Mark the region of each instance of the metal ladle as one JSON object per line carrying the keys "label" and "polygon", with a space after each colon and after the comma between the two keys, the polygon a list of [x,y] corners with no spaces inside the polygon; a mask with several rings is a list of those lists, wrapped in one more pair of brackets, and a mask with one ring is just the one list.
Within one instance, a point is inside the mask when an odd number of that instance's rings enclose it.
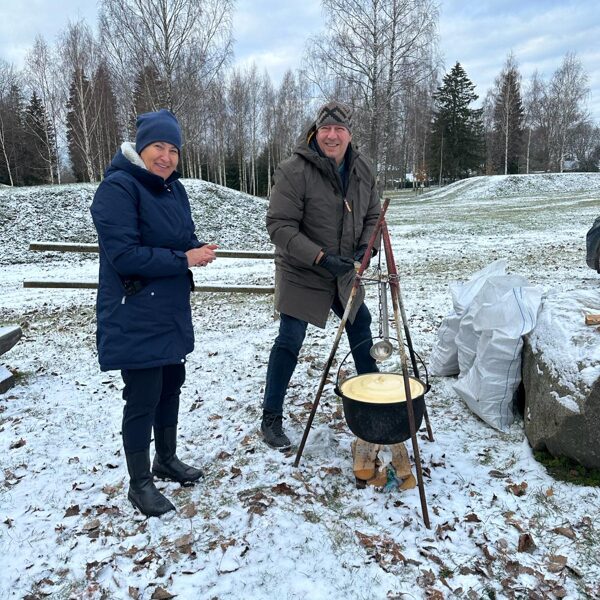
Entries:
{"label": "metal ladle", "polygon": [[383,339],[377,342],[371,347],[370,352],[371,357],[378,362],[383,361],[390,357],[394,349],[392,344],[389,340],[389,325],[387,305],[387,285],[385,281],[380,281],[380,323]]}

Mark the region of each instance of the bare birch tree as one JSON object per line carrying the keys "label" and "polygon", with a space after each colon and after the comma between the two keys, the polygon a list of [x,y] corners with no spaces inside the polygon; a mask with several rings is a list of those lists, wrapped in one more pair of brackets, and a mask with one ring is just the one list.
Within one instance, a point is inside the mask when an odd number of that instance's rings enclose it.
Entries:
{"label": "bare birch tree", "polygon": [[194,92],[194,86],[187,85],[189,78],[199,78],[207,87],[230,57],[232,40],[231,35],[231,14],[234,0],[101,0],[100,23],[107,50],[113,65],[123,75],[131,72],[132,61],[139,66],[152,66],[166,86],[166,107],[177,113],[185,106],[190,94]]}
{"label": "bare birch tree", "polygon": [[565,55],[561,65],[554,74],[548,86],[548,92],[551,98],[552,111],[556,124],[555,136],[551,148],[553,161],[559,171],[563,171],[564,159],[570,135],[576,127],[587,119],[586,101],[589,96],[588,77],[584,70],[581,62],[574,53],[570,52]]}
{"label": "bare birch tree", "polygon": [[37,93],[45,107],[52,135],[47,137],[44,141],[46,148],[44,159],[48,162],[49,178],[51,183],[61,183],[61,159],[59,149],[60,137],[64,132],[64,126],[65,106],[67,94],[67,80],[60,68],[60,62],[56,50],[51,49],[43,37],[37,34],[33,45],[26,58],[26,77],[30,88]]}
{"label": "bare birch tree", "polygon": [[4,121],[4,100],[13,81],[14,75],[14,70],[12,65],[1,59],[0,60],[0,147],[1,157],[7,172],[7,176],[10,186],[14,186],[14,181],[12,175],[7,143],[7,133]]}

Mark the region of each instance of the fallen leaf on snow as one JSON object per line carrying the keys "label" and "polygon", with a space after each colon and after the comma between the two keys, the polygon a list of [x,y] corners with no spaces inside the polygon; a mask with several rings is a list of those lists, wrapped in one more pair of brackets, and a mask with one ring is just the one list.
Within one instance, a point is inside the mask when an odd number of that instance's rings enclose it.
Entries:
{"label": "fallen leaf on snow", "polygon": [[82,530],[88,532],[93,531],[99,528],[100,527],[100,523],[99,519],[94,519],[90,521],[89,521],[82,526]]}
{"label": "fallen leaf on snow", "polygon": [[153,593],[151,597],[151,600],[168,600],[175,597],[175,595],[160,587],[157,587]]}
{"label": "fallen leaf on snow", "polygon": [[524,533],[519,536],[518,547],[518,552],[529,552],[533,551],[536,547],[535,543],[530,533]]}
{"label": "fallen leaf on snow", "polygon": [[512,492],[515,496],[520,497],[525,495],[528,485],[526,482],[523,482],[519,484],[510,484],[506,487],[507,491],[508,491]]}
{"label": "fallen leaf on snow", "polygon": [[298,493],[285,482],[281,482],[271,488],[271,491],[275,493],[292,496],[293,497],[297,497]]}
{"label": "fallen leaf on snow", "polygon": [[471,514],[466,515],[464,519],[465,522],[481,522],[481,521],[478,516],[474,513],[469,513]]}
{"label": "fallen leaf on snow", "polygon": [[567,559],[565,556],[557,555],[549,555],[548,558],[548,564],[547,569],[552,573],[559,573],[564,569],[567,564]]}
{"label": "fallen leaf on snow", "polygon": [[79,515],[80,511],[79,505],[71,505],[66,511],[64,517],[69,517],[77,515]]}
{"label": "fallen leaf on snow", "polygon": [[501,471],[492,469],[487,473],[492,477],[500,479],[507,477],[507,474]]}
{"label": "fallen leaf on snow", "polygon": [[421,571],[421,574],[417,577],[417,581],[418,585],[424,588],[429,587],[434,584],[436,579],[434,572],[430,570]]}
{"label": "fallen leaf on snow", "polygon": [[197,509],[195,504],[190,502],[185,505],[180,511],[181,515],[186,518],[190,518],[194,517],[197,513]]}
{"label": "fallen leaf on snow", "polygon": [[571,527],[557,527],[553,529],[552,528],[551,532],[559,534],[571,539],[574,540],[576,539],[576,535],[574,531]]}

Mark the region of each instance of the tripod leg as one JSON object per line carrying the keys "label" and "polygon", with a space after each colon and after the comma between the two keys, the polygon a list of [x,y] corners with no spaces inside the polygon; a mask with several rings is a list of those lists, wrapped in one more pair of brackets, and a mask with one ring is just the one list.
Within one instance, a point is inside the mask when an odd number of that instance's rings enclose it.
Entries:
{"label": "tripod leg", "polygon": [[386,227],[382,231],[382,233],[388,269],[388,276],[390,276],[390,288],[392,299],[394,318],[398,339],[404,383],[408,417],[416,471],[423,518],[426,528],[431,529],[429,518],[423,480],[423,476],[420,458],[420,453],[417,440],[413,405],[408,372],[408,362],[407,358],[400,326],[398,294],[397,273],[393,256],[389,234]]}
{"label": "tripod leg", "polygon": [[328,375],[340,341],[349,314],[356,294],[357,287],[354,287],[351,294],[339,326],[333,346],[323,372],[307,424],[294,462],[294,466],[298,467],[310,429],[316,413],[325,384]]}
{"label": "tripod leg", "polygon": [[[391,242],[385,221],[382,225],[382,236],[388,240],[389,248],[389,253],[384,241],[386,256],[386,261],[388,265],[388,272],[392,272],[395,276],[395,287],[399,306],[407,345],[409,350],[413,370],[415,377],[419,378],[419,374],[418,367],[414,351],[403,301],[395,261],[391,247]],[[424,415],[429,441],[433,443],[434,439],[426,404],[424,407]]]}

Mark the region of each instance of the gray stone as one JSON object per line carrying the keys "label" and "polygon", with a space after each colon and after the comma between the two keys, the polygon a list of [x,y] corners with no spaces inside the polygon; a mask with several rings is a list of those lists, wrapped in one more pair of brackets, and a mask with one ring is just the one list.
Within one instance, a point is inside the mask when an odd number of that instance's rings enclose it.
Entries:
{"label": "gray stone", "polygon": [[22,329],[18,326],[5,326],[0,328],[0,355],[4,354],[14,346],[22,336]]}
{"label": "gray stone", "polygon": [[14,377],[10,371],[5,367],[0,365],[0,394],[3,394],[10,389],[14,385],[15,381]]}
{"label": "gray stone", "polygon": [[536,328],[525,338],[522,367],[525,401],[524,421],[527,438],[534,450],[546,450],[556,457],[565,456],[587,467],[600,468],[600,333],[596,327],[585,327],[584,322],[584,312],[595,313],[600,312],[600,294],[597,289],[579,290],[549,295],[544,301]]}

